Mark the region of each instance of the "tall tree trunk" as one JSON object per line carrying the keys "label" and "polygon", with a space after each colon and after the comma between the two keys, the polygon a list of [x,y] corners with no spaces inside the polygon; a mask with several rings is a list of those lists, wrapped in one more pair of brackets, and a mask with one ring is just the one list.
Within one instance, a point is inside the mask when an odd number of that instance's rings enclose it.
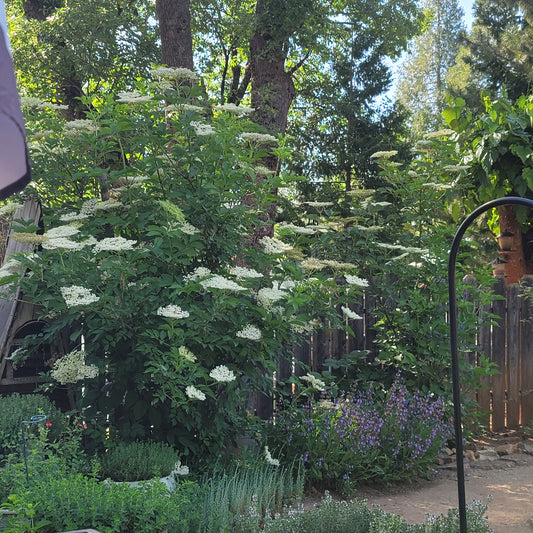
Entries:
{"label": "tall tree trunk", "polygon": [[161,41],[162,59],[162,63],[168,66],[173,67],[187,68],[193,71],[193,57],[190,6],[190,0],[156,0],[156,12],[159,22],[159,26]]}
{"label": "tall tree trunk", "polygon": [[[265,127],[268,132],[273,135],[285,133],[289,108],[295,96],[295,90],[291,72],[287,72],[285,68],[286,58],[286,44],[291,35],[281,35],[273,36],[258,23],[250,41],[251,104],[255,110],[252,117],[255,122]],[[276,211],[276,203],[272,202],[266,209],[265,214],[260,217],[262,223],[247,240],[254,246],[263,236],[270,236],[274,233],[272,224],[275,219]],[[277,171],[279,164],[278,158],[272,154],[261,160],[260,164],[271,170]],[[256,22],[268,14],[267,10],[268,0],[258,0],[256,4]],[[278,13],[272,13],[272,20],[282,20],[283,14],[278,11],[284,7],[277,5]],[[245,203],[253,206],[254,198],[246,198]],[[278,194],[275,189],[273,193]]]}
{"label": "tall tree trunk", "polygon": [[[250,42],[251,80],[252,88],[251,103],[255,110],[254,121],[264,126],[271,134],[284,133],[287,125],[288,110],[295,96],[295,90],[291,73],[285,70],[286,54],[285,50],[286,46],[285,39],[276,38],[257,27]],[[256,15],[258,19],[265,15],[265,0],[257,0]],[[283,36],[288,40],[291,35]],[[278,12],[275,16],[282,17]]]}

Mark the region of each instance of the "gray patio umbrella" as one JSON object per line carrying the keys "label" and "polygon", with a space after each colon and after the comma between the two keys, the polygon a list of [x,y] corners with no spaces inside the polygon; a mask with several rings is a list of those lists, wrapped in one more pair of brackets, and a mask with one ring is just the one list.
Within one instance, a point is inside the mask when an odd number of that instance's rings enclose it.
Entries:
{"label": "gray patio umbrella", "polygon": [[13,63],[9,49],[9,45],[4,2],[0,0],[0,200],[4,200],[12,194],[21,190],[31,180],[31,171],[28,156],[25,135],[24,119],[21,111],[19,98],[16,86]]}

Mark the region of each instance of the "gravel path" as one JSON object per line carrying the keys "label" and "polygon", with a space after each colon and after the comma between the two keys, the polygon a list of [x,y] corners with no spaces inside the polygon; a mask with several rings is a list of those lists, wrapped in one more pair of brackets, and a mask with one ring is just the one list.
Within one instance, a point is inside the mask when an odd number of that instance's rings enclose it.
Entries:
{"label": "gravel path", "polygon": [[[467,504],[473,500],[489,501],[487,516],[494,533],[533,533],[533,456],[525,454],[513,454],[501,459],[483,464],[477,464],[473,467],[465,466],[465,489]],[[357,493],[356,497],[368,500],[369,505],[378,505],[385,511],[400,515],[411,523],[422,523],[428,514],[438,515],[458,506],[458,496],[456,476],[454,470],[440,469],[436,478],[431,481],[420,481],[413,485],[405,485],[400,487],[372,489],[367,487]]]}

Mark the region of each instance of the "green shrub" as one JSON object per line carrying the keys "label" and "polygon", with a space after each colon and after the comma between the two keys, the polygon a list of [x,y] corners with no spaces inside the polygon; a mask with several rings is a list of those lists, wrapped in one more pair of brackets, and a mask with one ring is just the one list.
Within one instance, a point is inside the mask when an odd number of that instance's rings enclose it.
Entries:
{"label": "green shrub", "polygon": [[[254,463],[248,466],[241,466],[228,473],[216,474],[204,482],[205,492],[204,508],[202,514],[202,528],[206,531],[251,531],[249,521],[245,518],[252,514],[261,518],[272,512],[281,512],[285,506],[301,501],[303,494],[304,476],[299,469],[295,478],[291,468],[280,468],[265,464]],[[239,524],[242,519],[245,526],[243,530],[239,528]]]}
{"label": "green shrub", "polygon": [[[265,519],[263,533],[293,533],[297,532],[314,533],[322,533],[326,531],[330,533],[459,533],[459,527],[457,510],[450,510],[447,514],[436,517],[429,517],[424,524],[408,524],[400,516],[389,514],[377,507],[369,508],[365,501],[359,500],[347,502],[343,501],[336,501],[327,494],[321,505],[307,511],[300,510],[290,512],[286,517],[276,516]],[[475,502],[467,508],[468,533],[491,533],[485,515],[487,507],[479,502]],[[247,526],[252,526],[249,518]],[[243,517],[242,523],[246,522]]]}
{"label": "green shrub", "polygon": [[159,482],[148,482],[139,487],[132,487],[122,484],[110,484],[80,475],[67,474],[60,477],[49,477],[33,484],[31,490],[25,490],[16,495],[17,503],[24,509],[34,505],[35,513],[35,520],[49,522],[50,526],[42,529],[43,533],[91,528],[108,533],[152,533],[158,531],[186,532],[198,530],[200,493],[197,484],[189,481],[177,486],[171,493]]}
{"label": "green shrub", "polygon": [[432,396],[409,392],[401,379],[397,379],[386,392],[372,386],[366,391],[343,395],[333,401],[321,401],[302,406],[295,404],[279,414],[276,425],[271,426],[269,440],[278,458],[284,456],[288,462],[302,461],[306,469],[306,477],[309,482],[349,494],[358,483],[373,480],[384,483],[426,475],[446,441],[451,435],[451,424],[447,419],[443,400]]}
{"label": "green shrub", "polygon": [[147,480],[156,477],[169,476],[179,459],[177,451],[168,444],[160,442],[120,442],[110,447],[100,458],[100,475],[102,479],[110,478],[115,481],[130,481]]}
{"label": "green shrub", "polygon": [[[30,420],[33,415],[43,414],[47,415],[47,441],[56,441],[65,433],[67,426],[67,417],[48,399],[44,396],[37,394],[20,395],[16,393],[9,396],[0,397],[0,460],[12,453],[21,453],[21,422]],[[31,439],[31,435],[36,435],[39,429],[42,429],[42,424],[28,424],[25,428],[25,434]]]}

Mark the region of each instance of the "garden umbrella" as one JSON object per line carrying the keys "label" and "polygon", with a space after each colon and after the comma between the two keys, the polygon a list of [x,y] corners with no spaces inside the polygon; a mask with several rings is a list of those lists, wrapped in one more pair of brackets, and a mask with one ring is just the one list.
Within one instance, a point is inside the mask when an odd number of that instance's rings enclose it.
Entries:
{"label": "garden umbrella", "polygon": [[30,181],[31,173],[26,144],[24,122],[16,86],[13,63],[10,53],[4,0],[0,0],[0,201],[5,199],[12,194],[19,191]]}

